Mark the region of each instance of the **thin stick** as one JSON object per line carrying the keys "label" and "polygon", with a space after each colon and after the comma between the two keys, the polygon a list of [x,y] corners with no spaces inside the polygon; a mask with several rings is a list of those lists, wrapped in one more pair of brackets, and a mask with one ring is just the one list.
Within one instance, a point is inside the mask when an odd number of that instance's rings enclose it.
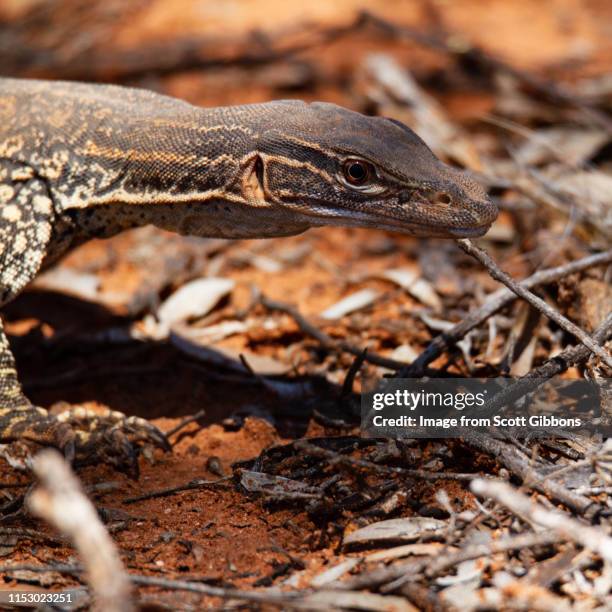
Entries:
{"label": "thin stick", "polygon": [[170,488],[163,489],[124,499],[122,503],[127,504],[131,504],[151,499],[171,496],[179,492],[190,490],[196,490],[213,488],[229,481],[233,478],[229,476],[227,477],[223,477],[213,481],[198,479],[189,482],[185,484]]}
{"label": "thin stick", "polygon": [[530,533],[502,539],[483,544],[470,545],[459,551],[445,557],[441,557],[437,562],[429,557],[425,559],[396,564],[359,575],[346,581],[332,584],[326,587],[339,590],[354,590],[366,588],[373,588],[405,576],[414,576],[428,569],[427,573],[437,574],[464,561],[492,555],[502,552],[525,549],[529,547],[554,544],[560,541],[559,535],[552,531],[544,531],[536,534]]}
{"label": "thin stick", "polygon": [[70,564],[52,563],[50,564],[38,565],[23,563],[14,564],[0,565],[0,574],[4,574],[16,571],[29,571],[38,573],[55,572],[77,576],[86,571],[82,565]]}
{"label": "thin stick", "polygon": [[204,595],[226,599],[237,599],[262,603],[287,604],[303,594],[299,592],[290,593],[246,591],[232,588],[224,588],[207,585],[200,582],[190,582],[182,580],[173,580],[148,576],[130,574],[130,578],[133,584],[148,586],[155,586],[166,589],[175,590],[182,590],[199,593]]}
{"label": "thin stick", "polygon": [[473,433],[464,436],[465,443],[493,457],[513,474],[519,477],[524,484],[541,492],[562,503],[579,515],[586,515],[592,506],[593,511],[598,508],[597,504],[586,497],[569,490],[561,484],[539,474],[515,448],[501,441],[484,434]]}
{"label": "thin stick", "polygon": [[[571,366],[576,365],[590,357],[590,350],[584,345],[570,347],[531,371],[495,395],[487,402],[486,407],[488,411],[497,409],[519,399],[543,385],[545,381],[566,370]],[[593,341],[603,344],[612,334],[612,313],[609,313],[604,321],[596,330],[592,337]]]}
{"label": "thin stick", "polygon": [[[538,474],[516,450],[507,444],[486,435],[474,433],[463,437],[466,443],[492,456],[526,484],[543,493],[561,502],[579,514],[594,513],[599,506],[576,491],[570,491],[549,475],[545,478]],[[514,401],[541,385],[546,380],[587,359],[591,352],[583,345],[570,347],[532,371],[492,398],[487,407],[502,405],[510,394]],[[612,333],[612,312],[593,334],[593,340],[604,343]]]}
{"label": "thin stick", "polygon": [[486,268],[494,279],[504,284],[512,291],[554,322],[560,327],[577,338],[607,365],[612,369],[612,356],[603,347],[599,345],[583,330],[551,307],[543,300],[515,281],[508,274],[501,270],[487,252],[477,247],[468,239],[461,239],[456,241],[462,250],[476,259]]}
{"label": "thin stick", "polygon": [[[589,358],[591,353],[589,349],[583,345],[576,345],[567,348],[557,355],[548,360],[524,376],[523,379],[532,378],[549,378],[583,362]],[[612,337],[612,313],[609,313],[606,318],[598,327],[592,335],[593,340],[603,345]]]}
{"label": "thin stick", "polygon": [[[230,588],[215,587],[199,582],[190,582],[182,580],[174,580],[134,574],[128,574],[129,579],[134,585],[155,586],[171,590],[185,590],[223,599],[238,599],[266,603],[287,603],[300,596],[301,592],[271,593],[252,591],[246,591]],[[77,575],[84,571],[83,567],[77,565],[57,564],[44,565],[40,566],[30,564],[0,565],[0,574],[9,573],[15,571],[25,570],[39,573],[48,572],[54,572]]]}
{"label": "thin stick", "polygon": [[344,341],[337,341],[327,334],[315,326],[302,315],[297,309],[290,305],[285,303],[270,299],[262,295],[261,302],[266,308],[283,312],[293,318],[301,330],[308,335],[314,338],[326,349],[330,351],[342,351],[350,353],[361,358],[365,361],[375,365],[394,370],[399,370],[407,364],[388,358],[384,357],[368,351],[364,355],[364,349]]}
{"label": "thin stick", "polygon": [[203,409],[196,413],[185,418],[180,423],[170,430],[164,433],[167,439],[176,434],[183,429],[188,425],[193,422],[197,421],[202,418],[206,415],[206,411]]}

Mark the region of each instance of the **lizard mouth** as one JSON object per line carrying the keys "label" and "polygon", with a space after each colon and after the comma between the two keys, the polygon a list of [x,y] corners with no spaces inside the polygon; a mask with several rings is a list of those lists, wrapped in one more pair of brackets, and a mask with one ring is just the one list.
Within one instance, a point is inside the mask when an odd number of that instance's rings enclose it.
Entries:
{"label": "lizard mouth", "polygon": [[454,238],[461,238],[478,237],[484,235],[489,229],[491,225],[489,222],[488,224],[476,227],[470,228],[447,228],[450,235]]}
{"label": "lizard mouth", "polygon": [[434,224],[430,225],[402,219],[390,216],[371,215],[363,212],[352,211],[348,215],[346,210],[326,207],[320,211],[311,209],[304,211],[313,226],[338,225],[372,228],[402,233],[415,236],[428,237],[459,238],[479,237],[485,234],[493,222],[489,220],[484,223],[470,227],[459,227]]}

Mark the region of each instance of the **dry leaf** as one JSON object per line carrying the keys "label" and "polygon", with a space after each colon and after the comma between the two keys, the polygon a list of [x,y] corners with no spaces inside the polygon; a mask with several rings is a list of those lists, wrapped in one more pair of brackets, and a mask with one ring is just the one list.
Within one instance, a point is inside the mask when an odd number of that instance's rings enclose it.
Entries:
{"label": "dry leaf", "polygon": [[33,284],[38,288],[74,296],[84,300],[95,302],[99,301],[100,280],[98,276],[93,274],[79,272],[70,268],[60,266],[52,269],[39,276]]}
{"label": "dry leaf", "polygon": [[380,277],[390,281],[405,289],[408,293],[424,304],[430,307],[436,311],[442,310],[442,303],[438,295],[432,285],[412,270],[405,268],[399,268],[397,269],[390,269],[383,272]]}
{"label": "dry leaf", "polygon": [[184,325],[179,325],[173,326],[173,330],[182,336],[190,339],[200,344],[212,344],[233,335],[245,333],[252,327],[248,322],[236,320],[228,320],[217,324],[205,327],[196,327]]}
{"label": "dry leaf", "polygon": [[562,174],[554,182],[554,187],[563,195],[569,196],[589,221],[607,234],[612,233],[612,176],[604,172],[598,171],[578,171],[580,172]]}
{"label": "dry leaf", "polygon": [[367,555],[364,560],[368,562],[385,561],[411,556],[434,556],[444,550],[449,554],[458,550],[456,547],[448,546],[445,544],[437,542],[423,544],[421,543],[403,545],[380,551]]}
{"label": "dry leaf", "polygon": [[419,354],[413,347],[407,344],[403,344],[395,348],[391,354],[390,353],[390,358],[401,362],[407,363],[411,363],[416,360]]}
{"label": "dry leaf", "polygon": [[371,524],[355,531],[345,537],[343,543],[345,547],[359,544],[360,545],[374,542],[401,541],[412,541],[424,537],[438,534],[447,529],[447,522],[432,518],[415,516],[416,517],[403,518],[386,520]]}
{"label": "dry leaf", "polygon": [[349,295],[325,310],[320,316],[325,319],[338,319],[350,313],[370,305],[379,297],[379,293],[370,289],[364,289]]}
{"label": "dry leaf", "polygon": [[221,278],[203,278],[185,284],[164,301],[157,311],[159,321],[168,326],[178,322],[207,315],[221,299],[232,291],[235,285],[234,280]]}

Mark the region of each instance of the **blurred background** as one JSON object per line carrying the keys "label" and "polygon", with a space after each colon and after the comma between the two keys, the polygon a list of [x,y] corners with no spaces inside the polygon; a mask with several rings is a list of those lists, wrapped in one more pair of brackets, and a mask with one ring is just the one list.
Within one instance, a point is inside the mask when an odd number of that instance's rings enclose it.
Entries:
{"label": "blurred background", "polygon": [[[314,3],[268,0],[228,0],[221,2],[186,0],[87,1],[83,0],[1,0],[0,5],[1,73],[6,74],[135,83],[165,90],[203,105],[257,101],[291,93],[306,98],[326,98],[353,106],[362,105],[367,92],[359,81],[368,55],[376,51],[390,54],[464,119],[495,110],[494,94],[502,87],[499,71],[477,59],[480,51],[551,80],[593,78],[608,72],[612,54],[610,4],[604,0],[515,0],[380,0],[372,3],[349,0]],[[462,99],[460,93],[473,95]]]}

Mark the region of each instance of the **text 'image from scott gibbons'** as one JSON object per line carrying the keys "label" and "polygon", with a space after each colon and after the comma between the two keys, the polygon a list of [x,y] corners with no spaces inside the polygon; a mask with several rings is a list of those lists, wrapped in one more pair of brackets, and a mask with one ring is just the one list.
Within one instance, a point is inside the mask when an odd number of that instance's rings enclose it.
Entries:
{"label": "text 'image from scott gibbons'", "polygon": [[565,437],[575,435],[600,435],[604,437],[611,435],[610,416],[612,412],[609,402],[612,385],[609,380],[596,384],[588,380],[532,379],[518,381],[507,378],[473,379],[456,378],[416,378],[412,379],[386,379],[374,390],[361,396],[362,435],[398,438],[433,438],[465,436],[475,432],[511,435],[517,437]]}

